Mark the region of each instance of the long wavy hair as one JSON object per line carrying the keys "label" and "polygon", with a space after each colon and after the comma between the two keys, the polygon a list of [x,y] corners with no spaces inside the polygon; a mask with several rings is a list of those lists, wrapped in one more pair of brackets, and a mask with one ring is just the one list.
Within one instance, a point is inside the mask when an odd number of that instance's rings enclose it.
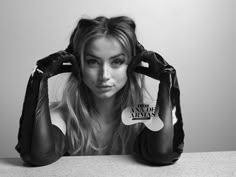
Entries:
{"label": "long wavy hair", "polygon": [[[70,38],[70,51],[76,56],[80,69],[77,74],[71,74],[68,79],[60,102],[51,105],[51,109],[58,110],[63,114],[64,121],[66,122],[66,136],[69,154],[74,155],[84,155],[107,154],[127,154],[132,152],[132,149],[135,138],[142,129],[142,124],[136,124],[128,126],[124,125],[121,121],[121,112],[128,106],[133,106],[142,103],[143,101],[144,78],[140,75],[134,72],[129,72],[129,68],[132,68],[132,60],[136,54],[136,47],[137,41],[135,31],[136,26],[133,20],[128,17],[124,16],[109,18],[102,16],[100,16],[94,19],[86,19],[84,18],[80,19]],[[128,79],[124,87],[116,93],[114,119],[115,128],[113,129],[112,136],[110,143],[104,147],[100,147],[96,135],[96,133],[100,131],[101,126],[95,117],[98,116],[96,108],[94,104],[91,91],[84,83],[82,77],[83,77],[82,73],[84,62],[84,52],[90,41],[101,36],[113,37],[119,41],[126,52],[127,52],[129,63],[127,74]]]}

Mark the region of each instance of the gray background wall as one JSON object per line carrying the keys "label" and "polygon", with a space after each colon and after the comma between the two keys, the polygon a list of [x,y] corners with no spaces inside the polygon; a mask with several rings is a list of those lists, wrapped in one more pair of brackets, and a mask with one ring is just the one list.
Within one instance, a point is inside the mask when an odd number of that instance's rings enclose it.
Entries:
{"label": "gray background wall", "polygon": [[17,141],[18,124],[23,102],[27,81],[35,62],[53,52],[63,49],[67,46],[70,35],[79,18],[83,16],[94,17],[98,15],[114,16],[119,15],[127,15],[133,18],[137,24],[137,35],[140,41],[147,49],[157,51],[171,64],[176,67],[181,90],[181,102],[186,136],[185,147],[185,152],[236,150],[235,136],[236,132],[236,120],[235,97],[236,83],[235,74],[236,64],[235,59],[236,55],[235,14],[235,0],[229,0],[146,0],[124,0],[114,1],[106,0],[94,1],[70,0],[66,1],[50,0],[35,1],[31,0],[0,0],[0,81],[1,85],[0,100],[0,157],[15,157],[19,155],[13,149]]}

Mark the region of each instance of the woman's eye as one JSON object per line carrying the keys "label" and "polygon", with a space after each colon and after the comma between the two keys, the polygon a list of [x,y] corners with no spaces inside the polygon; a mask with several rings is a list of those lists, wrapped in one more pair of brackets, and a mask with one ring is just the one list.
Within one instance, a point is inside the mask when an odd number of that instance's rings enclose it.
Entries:
{"label": "woman's eye", "polygon": [[122,65],[125,61],[126,60],[118,59],[114,59],[112,62],[113,67],[114,66],[118,66]]}
{"label": "woman's eye", "polygon": [[86,62],[87,65],[91,66],[95,66],[99,65],[99,62],[97,60],[93,59],[87,59]]}

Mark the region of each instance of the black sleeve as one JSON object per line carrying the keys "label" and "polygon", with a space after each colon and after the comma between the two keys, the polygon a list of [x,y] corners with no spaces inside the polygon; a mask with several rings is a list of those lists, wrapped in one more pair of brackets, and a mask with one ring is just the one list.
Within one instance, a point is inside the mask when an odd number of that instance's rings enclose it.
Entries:
{"label": "black sleeve", "polygon": [[20,125],[18,135],[18,142],[15,148],[19,153],[21,157],[27,164],[34,165],[38,166],[45,165],[52,163],[59,159],[65,152],[66,148],[65,143],[65,137],[59,128],[51,124],[50,112],[49,110],[48,91],[47,78],[43,77],[42,73],[36,71],[33,75],[30,76],[27,87],[23,107],[22,114],[20,118]]}
{"label": "black sleeve", "polygon": [[[152,131],[145,127],[138,136],[135,141],[134,146],[134,154],[135,154],[146,162],[155,165],[168,165],[172,164],[178,160],[180,156],[183,151],[184,143],[184,136],[183,123],[181,111],[180,100],[180,92],[177,78],[175,70],[173,72],[161,77],[169,77],[170,84],[166,84],[165,81],[166,79],[161,78],[159,86],[158,98],[157,103],[160,109],[159,116],[162,120],[164,124],[164,128],[156,132]],[[175,114],[177,121],[173,126],[172,119],[172,109],[175,108]]]}

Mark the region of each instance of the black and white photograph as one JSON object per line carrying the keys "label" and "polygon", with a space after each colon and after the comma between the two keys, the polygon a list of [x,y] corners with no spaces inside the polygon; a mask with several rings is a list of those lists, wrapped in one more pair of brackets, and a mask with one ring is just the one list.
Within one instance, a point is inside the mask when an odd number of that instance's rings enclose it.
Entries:
{"label": "black and white photograph", "polygon": [[236,176],[236,118],[235,99],[236,81],[234,72],[236,68],[236,27],[235,14],[236,2],[232,0],[146,0],[111,1],[79,0],[58,1],[2,0],[0,4],[1,27],[0,32],[1,83],[0,134],[0,177],[18,176],[23,177],[42,176],[121,177],[152,177],[156,176],[195,177]]}

